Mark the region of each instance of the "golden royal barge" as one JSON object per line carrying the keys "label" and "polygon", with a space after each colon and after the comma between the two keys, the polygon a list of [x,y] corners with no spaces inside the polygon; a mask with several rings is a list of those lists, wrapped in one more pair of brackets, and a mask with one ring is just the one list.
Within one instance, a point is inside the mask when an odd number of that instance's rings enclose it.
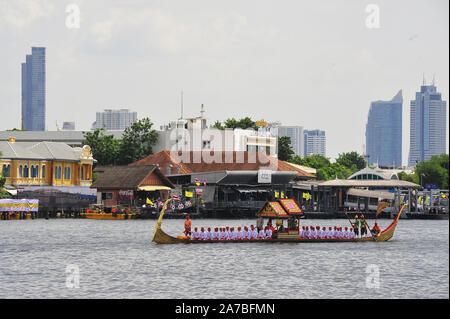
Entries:
{"label": "golden royal barge", "polygon": [[387,241],[393,237],[400,216],[406,204],[401,207],[391,224],[385,229],[376,235],[372,235],[359,238],[317,238],[313,239],[301,237],[299,234],[300,220],[303,213],[294,199],[284,199],[272,202],[267,202],[260,210],[258,214],[258,218],[275,218],[282,225],[282,219],[288,219],[288,227],[279,232],[278,228],[271,239],[249,239],[227,240],[194,240],[189,237],[180,236],[176,237],[171,236],[164,232],[161,227],[164,214],[167,205],[171,199],[168,199],[161,210],[159,218],[156,224],[152,241],[158,244],[177,244],[182,243],[186,244],[215,243],[249,243],[253,242],[264,243],[275,243],[279,242],[296,243],[323,242],[383,242]]}

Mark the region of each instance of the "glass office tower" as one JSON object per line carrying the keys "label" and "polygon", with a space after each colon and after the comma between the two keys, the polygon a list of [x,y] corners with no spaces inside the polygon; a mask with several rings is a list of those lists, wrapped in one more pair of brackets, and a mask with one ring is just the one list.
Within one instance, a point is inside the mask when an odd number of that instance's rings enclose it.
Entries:
{"label": "glass office tower", "polygon": [[442,100],[441,93],[438,92],[433,79],[433,84],[426,86],[425,79],[420,91],[416,93],[416,99],[411,101],[410,122],[410,150],[408,164],[414,167],[419,161],[428,160],[434,155],[439,155],[446,152],[447,139],[446,128],[447,111],[446,110],[446,102]]}
{"label": "glass office tower", "polygon": [[44,47],[32,47],[32,54],[26,56],[26,62],[22,64],[22,123],[21,125],[22,129],[32,131],[45,131],[46,102],[45,100],[46,94],[46,65],[45,60],[46,52]]}
{"label": "glass office tower", "polygon": [[368,163],[373,166],[376,162],[380,166],[391,167],[402,167],[402,107],[403,101],[401,89],[391,101],[375,101],[371,103],[366,126],[366,155],[368,155]]}

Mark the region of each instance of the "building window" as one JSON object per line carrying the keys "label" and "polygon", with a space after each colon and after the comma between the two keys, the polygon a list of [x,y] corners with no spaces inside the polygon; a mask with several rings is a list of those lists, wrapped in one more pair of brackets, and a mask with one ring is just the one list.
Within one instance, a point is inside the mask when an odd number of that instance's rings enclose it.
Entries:
{"label": "building window", "polygon": [[28,178],[29,176],[29,169],[27,165],[25,165],[23,170],[23,174],[24,178]]}
{"label": "building window", "polygon": [[65,167],[64,170],[64,179],[66,180],[70,180],[70,176],[71,172],[70,171],[70,167]]}
{"label": "building window", "polygon": [[81,169],[81,179],[84,180],[84,170],[82,166]]}
{"label": "building window", "polygon": [[37,178],[38,176],[38,170],[39,166],[37,165],[32,165],[31,168],[31,177],[33,178]]}
{"label": "building window", "polygon": [[56,166],[58,167],[55,167],[55,179],[60,179],[58,180],[62,179],[62,168],[60,166]]}
{"label": "building window", "polygon": [[107,193],[102,193],[102,200],[112,200],[113,198],[113,193],[109,192]]}
{"label": "building window", "polygon": [[3,177],[10,177],[10,165],[3,164],[3,168],[2,171],[3,173],[2,172]]}
{"label": "building window", "polygon": [[42,171],[41,178],[44,179],[45,177],[45,165],[42,166]]}
{"label": "building window", "polygon": [[19,177],[22,178],[23,176],[23,168],[21,164],[19,167]]}

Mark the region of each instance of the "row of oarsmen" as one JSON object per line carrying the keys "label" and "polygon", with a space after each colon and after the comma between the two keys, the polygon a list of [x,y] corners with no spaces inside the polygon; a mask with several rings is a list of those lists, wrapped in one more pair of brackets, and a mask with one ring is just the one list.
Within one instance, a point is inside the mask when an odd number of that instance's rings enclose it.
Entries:
{"label": "row of oarsmen", "polygon": [[344,228],[335,226],[332,229],[331,225],[328,230],[324,227],[320,228],[320,226],[302,226],[302,228],[299,232],[300,238],[315,239],[333,239],[340,238],[338,239],[345,238],[355,238],[355,233],[352,227],[349,228],[347,227]]}
{"label": "row of oarsmen", "polygon": [[205,227],[201,227],[199,232],[197,227],[194,228],[194,232],[192,232],[191,237],[192,240],[238,240],[261,239],[271,239],[273,232],[270,227],[266,227],[266,229],[261,229],[258,233],[258,231],[252,224],[249,229],[246,225],[242,230],[242,227],[238,227],[236,232],[234,227],[218,227],[214,228],[214,232],[209,226],[205,231]]}

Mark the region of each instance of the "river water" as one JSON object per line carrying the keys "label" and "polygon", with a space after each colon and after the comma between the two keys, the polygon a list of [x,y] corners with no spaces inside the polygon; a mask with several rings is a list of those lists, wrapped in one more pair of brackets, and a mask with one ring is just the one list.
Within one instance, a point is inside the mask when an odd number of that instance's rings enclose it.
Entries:
{"label": "river water", "polygon": [[[151,242],[155,220],[134,220],[116,221],[72,219],[28,220],[0,221],[0,298],[238,298],[449,298],[449,221],[400,220],[394,238],[387,242],[349,243],[265,243],[180,245],[158,245]],[[252,220],[193,220],[193,226],[242,226],[252,224]],[[303,225],[335,226],[347,226],[348,220],[302,220]],[[165,220],[162,227],[166,232],[175,236],[181,233],[183,220]],[[389,224],[390,220],[379,220],[382,230]]]}

